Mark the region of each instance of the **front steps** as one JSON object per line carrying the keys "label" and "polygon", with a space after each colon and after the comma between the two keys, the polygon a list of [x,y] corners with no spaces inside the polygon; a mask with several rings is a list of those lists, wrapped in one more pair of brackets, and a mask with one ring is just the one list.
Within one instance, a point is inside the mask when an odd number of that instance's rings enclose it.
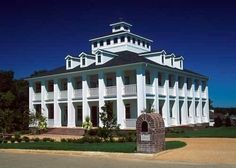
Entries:
{"label": "front steps", "polygon": [[48,130],[46,134],[61,135],[68,135],[83,136],[85,132],[86,131],[82,128],[67,128],[61,127],[59,128],[48,128]]}

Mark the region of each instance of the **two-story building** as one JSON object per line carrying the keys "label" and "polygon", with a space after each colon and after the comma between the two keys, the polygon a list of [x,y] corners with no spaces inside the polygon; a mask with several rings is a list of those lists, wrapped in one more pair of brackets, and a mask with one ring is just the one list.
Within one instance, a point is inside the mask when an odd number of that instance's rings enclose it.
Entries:
{"label": "two-story building", "polygon": [[112,27],[112,33],[107,35],[91,39],[91,53],[82,52],[77,56],[69,55],[65,57],[65,66],[60,67],[44,73],[36,75],[27,79],[29,83],[29,107],[31,112],[40,112],[47,117],[48,127],[65,127],[72,128],[81,127],[87,115],[90,117],[94,127],[100,126],[99,112],[106,101],[110,101],[113,108],[112,115],[117,119],[117,123],[123,129],[131,129],[135,128],[136,118],[146,109],[152,108],[163,116],[166,127],[184,125],[209,123],[208,81],[208,77],[191,71],[184,68],[184,58],[175,54],[164,51],[151,51],[152,40],[130,32],[132,25],[123,21],[109,25]]}

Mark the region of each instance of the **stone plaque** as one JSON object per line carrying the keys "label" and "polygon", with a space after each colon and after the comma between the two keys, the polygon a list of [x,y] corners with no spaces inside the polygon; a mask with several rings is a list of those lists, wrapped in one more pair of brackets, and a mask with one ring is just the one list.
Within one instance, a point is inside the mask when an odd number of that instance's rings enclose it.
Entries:
{"label": "stone plaque", "polygon": [[141,141],[150,141],[150,134],[141,134]]}

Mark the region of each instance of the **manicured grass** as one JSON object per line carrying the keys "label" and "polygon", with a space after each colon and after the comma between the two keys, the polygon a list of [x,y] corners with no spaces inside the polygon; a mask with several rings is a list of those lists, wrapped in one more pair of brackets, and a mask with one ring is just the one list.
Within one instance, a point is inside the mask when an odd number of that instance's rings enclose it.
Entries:
{"label": "manicured grass", "polygon": [[[132,142],[122,143],[95,143],[87,144],[89,143],[81,144],[74,143],[50,142],[30,142],[28,143],[14,143],[0,144],[0,148],[5,149],[32,149],[51,150],[58,150],[77,151],[94,151],[113,152],[131,153],[135,152],[136,148],[136,143]],[[167,142],[166,143],[166,148],[169,149],[179,148],[184,146],[187,145],[183,142],[179,141],[169,141]]]}
{"label": "manicured grass", "polygon": [[187,138],[204,137],[210,137],[227,138],[236,138],[236,127],[219,127],[217,128],[211,127],[207,128],[203,128],[196,130],[192,130],[184,128],[176,128],[177,132],[179,131],[179,133],[167,133],[166,137],[183,137]]}

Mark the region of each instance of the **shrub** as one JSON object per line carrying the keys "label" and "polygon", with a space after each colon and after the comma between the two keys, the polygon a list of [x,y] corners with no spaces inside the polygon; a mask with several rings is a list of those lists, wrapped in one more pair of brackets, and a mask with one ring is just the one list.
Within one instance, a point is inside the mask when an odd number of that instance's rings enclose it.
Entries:
{"label": "shrub", "polygon": [[218,115],[215,119],[214,117],[214,127],[220,127],[224,124],[222,124],[222,120]]}
{"label": "shrub", "polygon": [[16,132],[15,131],[14,136],[16,140],[21,138],[21,136],[20,132]]}
{"label": "shrub", "polygon": [[21,140],[23,139],[19,138],[15,140],[19,143],[23,141]]}
{"label": "shrub", "polygon": [[29,142],[30,140],[30,138],[26,136],[25,136],[21,139],[25,142]]}
{"label": "shrub", "polygon": [[12,137],[10,141],[12,142],[10,143],[15,143],[16,139]]}
{"label": "shrub", "polygon": [[65,142],[67,142],[67,139],[63,138],[60,140],[60,141],[64,143]]}
{"label": "shrub", "polygon": [[36,138],[32,138],[32,141],[37,142],[41,141],[40,140],[38,137]]}
{"label": "shrub", "polygon": [[4,141],[2,140],[4,139],[0,138],[0,144]]}
{"label": "shrub", "polygon": [[8,143],[8,140],[5,140],[4,138],[3,143]]}
{"label": "shrub", "polygon": [[98,134],[98,129],[91,129],[89,130],[88,131],[88,135],[93,136],[97,136]]}
{"label": "shrub", "polygon": [[51,140],[51,138],[46,138],[46,137],[41,140],[45,142],[50,142]]}
{"label": "shrub", "polygon": [[126,142],[125,138],[123,137],[119,137],[117,141],[117,142],[122,143]]}

